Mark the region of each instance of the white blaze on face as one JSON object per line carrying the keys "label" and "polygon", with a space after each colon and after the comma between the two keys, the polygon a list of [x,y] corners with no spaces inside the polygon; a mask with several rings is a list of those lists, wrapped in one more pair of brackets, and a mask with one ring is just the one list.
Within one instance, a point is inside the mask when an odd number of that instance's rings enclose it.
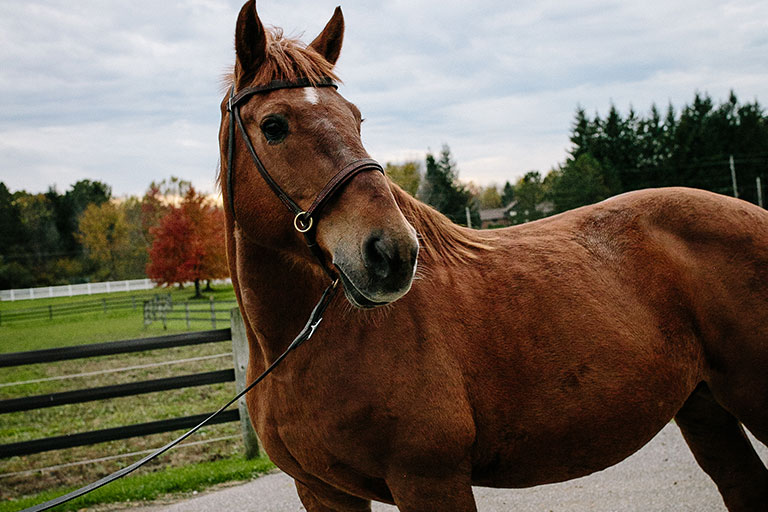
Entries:
{"label": "white blaze on face", "polygon": [[313,86],[308,88],[304,89],[305,97],[306,101],[313,105],[317,104],[319,100],[318,92]]}

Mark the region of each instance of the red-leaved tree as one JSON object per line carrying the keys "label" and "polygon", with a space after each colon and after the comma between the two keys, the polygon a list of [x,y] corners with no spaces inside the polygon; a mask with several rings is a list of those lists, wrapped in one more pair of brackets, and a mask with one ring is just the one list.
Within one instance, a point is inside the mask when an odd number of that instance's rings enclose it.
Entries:
{"label": "red-leaved tree", "polygon": [[200,297],[200,281],[228,277],[224,239],[224,213],[211,201],[190,188],[179,206],[170,206],[167,212],[151,230],[153,240],[149,255],[150,261],[147,267],[147,275],[159,284],[165,285],[180,284],[193,281],[195,285],[195,297]]}

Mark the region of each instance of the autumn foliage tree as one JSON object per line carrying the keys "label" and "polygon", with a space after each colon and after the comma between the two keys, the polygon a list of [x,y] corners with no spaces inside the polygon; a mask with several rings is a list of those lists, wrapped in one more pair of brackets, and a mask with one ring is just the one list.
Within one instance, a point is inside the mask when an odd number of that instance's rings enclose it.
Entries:
{"label": "autumn foliage tree", "polygon": [[153,241],[149,254],[150,261],[147,267],[147,275],[161,285],[183,284],[191,281],[195,283],[195,297],[201,297],[200,286],[201,281],[223,278],[228,275],[225,250],[223,211],[211,201],[190,188],[186,193],[179,206],[169,206],[165,215],[161,217],[157,225],[150,229]]}
{"label": "autumn foliage tree", "polygon": [[136,278],[142,276],[147,259],[146,253],[147,247],[139,222],[140,212],[140,203],[135,198],[120,202],[108,201],[101,204],[91,203],[80,217],[78,228],[78,239],[83,246],[88,259],[94,266],[93,274],[98,279],[106,279],[110,280]]}

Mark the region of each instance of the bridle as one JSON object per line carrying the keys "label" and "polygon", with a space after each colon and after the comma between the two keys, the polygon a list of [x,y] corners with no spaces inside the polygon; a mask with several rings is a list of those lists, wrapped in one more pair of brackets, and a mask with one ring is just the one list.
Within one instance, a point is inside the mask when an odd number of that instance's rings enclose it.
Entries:
{"label": "bridle", "polygon": [[327,78],[314,83],[305,78],[292,81],[273,81],[265,85],[245,88],[236,93],[232,87],[226,109],[230,113],[227,170],[227,192],[230,211],[235,221],[234,186],[234,142],[236,127],[240,130],[243,139],[259,172],[276,195],[294,215],[294,228],[303,235],[307,244],[332,282],[324,291],[320,299],[313,309],[305,326],[282,354],[258,377],[227,403],[200,423],[179,437],[138,461],[88,485],[43,503],[25,509],[20,512],[42,512],[83,495],[131,473],[151,460],[168,451],[193,434],[233,404],[260,382],[285,359],[288,354],[311,337],[322,319],[323,314],[336,292],[339,279],[335,272],[327,265],[323,254],[316,242],[316,224],[314,215],[321,210],[330,198],[358,173],[369,170],[384,171],[376,161],[367,158],[352,161],[336,173],[325,185],[305,211],[287,195],[268,172],[256,153],[240,116],[239,109],[253,95],[279,89],[314,87],[338,87],[333,81]]}
{"label": "bridle", "polygon": [[369,158],[354,160],[343,167],[330,179],[305,210],[284,191],[269,173],[256,152],[240,115],[240,107],[255,95],[281,89],[316,87],[332,87],[337,89],[338,85],[328,77],[313,82],[306,78],[290,81],[276,80],[264,85],[247,87],[235,92],[235,85],[231,86],[227,107],[229,114],[229,127],[227,161],[227,188],[228,202],[233,221],[235,218],[234,166],[235,132],[239,131],[258,171],[272,191],[291,212],[294,216],[293,223],[295,230],[303,235],[306,243],[333,283],[338,279],[336,272],[327,264],[326,259],[316,240],[316,228],[315,215],[320,212],[331,197],[360,172],[374,170],[385,173],[379,162]]}

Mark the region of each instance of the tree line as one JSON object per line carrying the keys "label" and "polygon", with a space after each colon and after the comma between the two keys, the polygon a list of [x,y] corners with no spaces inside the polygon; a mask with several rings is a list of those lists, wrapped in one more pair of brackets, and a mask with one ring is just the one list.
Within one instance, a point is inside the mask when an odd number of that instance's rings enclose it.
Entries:
{"label": "tree line", "polygon": [[214,201],[196,191],[189,182],[175,178],[157,183],[151,183],[143,197],[113,198],[110,186],[98,181],[80,180],[62,195],[52,186],[46,193],[32,194],[22,190],[11,193],[4,183],[0,182],[0,289],[67,284],[92,281],[117,280],[150,277],[160,284],[195,283],[196,296],[200,294],[200,282],[228,277],[224,247],[224,228],[223,211]]}
{"label": "tree line", "polygon": [[696,93],[692,102],[678,112],[670,103],[663,114],[655,104],[645,115],[638,114],[632,107],[625,115],[613,104],[604,118],[597,113],[591,118],[583,108],[577,108],[570,132],[571,145],[566,160],[544,174],[537,170],[529,171],[513,183],[508,181],[501,187],[494,185],[480,187],[458,181],[458,170],[448,147],[444,146],[438,158],[428,153],[424,163],[413,161],[398,165],[386,164],[388,175],[406,190],[444,213],[456,223],[466,224],[466,208],[470,209],[473,226],[478,226],[476,212],[482,209],[509,207],[509,223],[517,224],[593,203],[624,192],[645,188],[676,186],[699,188],[734,196],[734,175],[737,196],[755,203],[759,202],[758,181],[764,186],[768,165],[768,118],[757,100],[741,104],[732,91],[727,100],[717,105],[708,94]]}
{"label": "tree line", "polygon": [[[699,188],[734,196],[732,175],[736,176],[736,194],[743,199],[758,203],[757,177],[763,181],[768,170],[768,118],[757,100],[741,104],[733,91],[727,100],[717,105],[707,94],[698,94],[678,112],[670,103],[663,114],[654,104],[644,116],[631,109],[624,115],[613,104],[605,116],[589,116],[582,107],[576,110],[570,133],[571,146],[565,161],[544,174],[534,169],[513,182],[483,187],[460,181],[458,166],[446,144],[437,155],[428,150],[424,160],[385,164],[386,173],[406,191],[439,210],[456,223],[480,226],[480,210],[504,207],[508,212],[508,223],[518,224],[602,200],[615,194],[643,188],[680,185]],[[199,292],[199,282],[227,276],[223,237],[223,211],[210,200],[199,194],[188,182],[176,178],[152,184],[142,198],[113,199],[110,186],[98,181],[80,180],[62,195],[53,187],[41,195],[20,191],[12,192],[0,181],[0,289],[143,277],[147,276],[165,284],[195,281]]]}

